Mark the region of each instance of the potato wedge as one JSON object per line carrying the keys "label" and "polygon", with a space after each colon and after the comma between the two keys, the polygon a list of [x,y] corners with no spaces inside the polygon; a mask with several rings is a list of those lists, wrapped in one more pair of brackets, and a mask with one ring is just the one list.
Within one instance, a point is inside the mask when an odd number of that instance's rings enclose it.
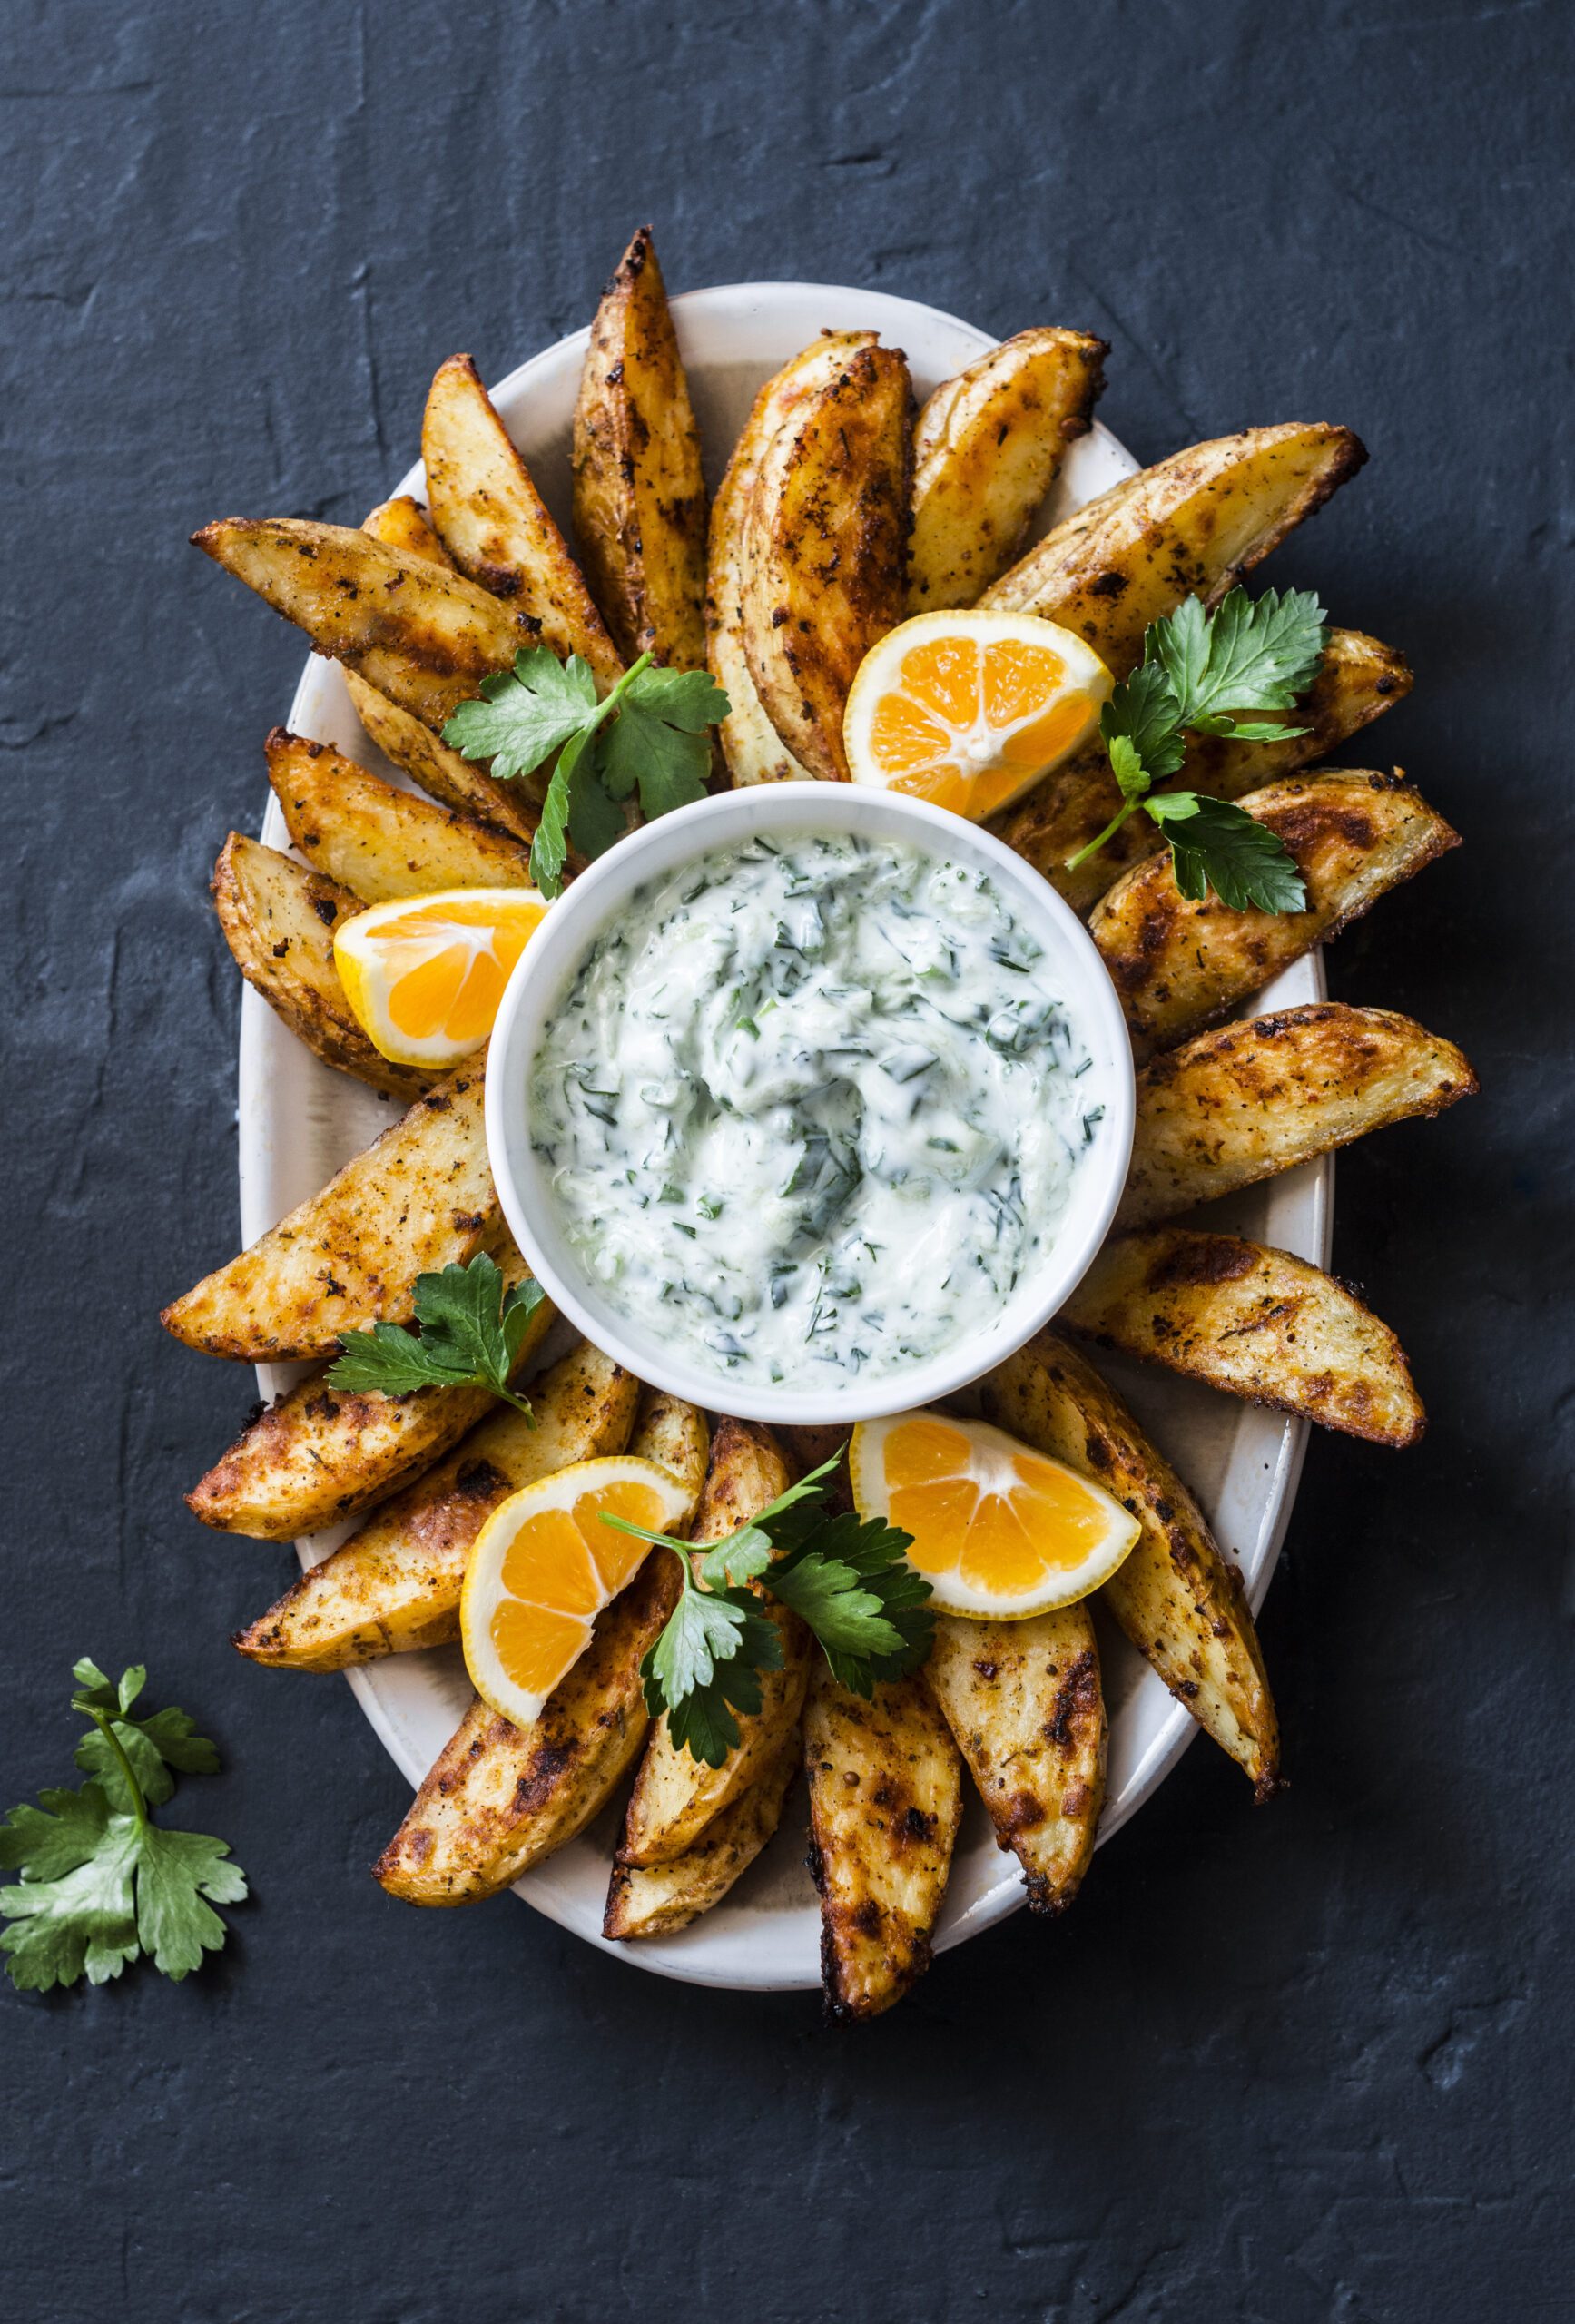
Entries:
{"label": "potato wedge", "polygon": [[1090,918],[1089,930],[1117,986],[1139,1060],[1218,1019],[1314,945],[1329,941],[1389,891],[1459,842],[1459,836],[1397,773],[1333,772],[1289,778],[1243,797],[1242,808],[1281,836],[1301,870],[1308,896],[1305,910],[1280,915],[1226,909],[1211,891],[1202,902],[1188,901],[1178,891],[1167,852],[1138,864],[1107,891]]}
{"label": "potato wedge", "polygon": [[265,743],[269,780],[279,801],[293,843],[316,870],[349,890],[364,905],[456,888],[529,886],[529,849],[497,830],[397,788],[328,747],[275,727]]}
{"label": "potato wedge", "polygon": [[[1307,731],[1289,741],[1257,744],[1213,736],[1190,737],[1186,772],[1160,789],[1187,786],[1206,795],[1234,799],[1318,761],[1406,695],[1413,680],[1401,655],[1359,632],[1330,630],[1317,675],[1294,715]],[[1073,872],[1067,861],[1103,832],[1121,803],[1106,751],[1101,743],[1078,754],[990,824],[991,830],[1025,857],[1078,911],[1088,911],[1127,868],[1159,852],[1166,844],[1159,828],[1147,813],[1130,816],[1100,852]]]}
{"label": "potato wedge", "polygon": [[971,606],[1017,556],[1032,517],[1050,487],[1069,442],[1087,431],[1092,408],[1100,392],[1107,342],[1079,331],[1041,327],[1019,332],[937,389],[922,408],[914,434],[913,532],[909,547],[908,612]]}
{"label": "potato wedge", "polygon": [[811,1869],[821,1898],[822,1982],[831,2015],[845,2020],[872,2017],[894,2004],[929,1966],[932,1933],[945,1890],[961,1807],[961,1760],[949,1728],[921,1677],[881,1684],[869,1702],[843,1688],[817,1656],[804,1713],[804,1756],[812,1819]]}
{"label": "potato wedge", "polygon": [[1109,1240],[1062,1313],[1064,1322],[1102,1344],[1239,1396],[1377,1443],[1403,1448],[1421,1440],[1426,1421],[1403,1349],[1393,1333],[1339,1282],[1297,1256],[1232,1236],[1163,1227]]}
{"label": "potato wedge", "polygon": [[324,1062],[409,1104],[432,1084],[434,1074],[384,1059],[363,1030],[345,994],[333,957],[333,932],[338,922],[362,909],[360,898],[246,835],[231,832],[215,865],[211,888],[221,928],[241,975],[264,998],[290,1031]]}
{"label": "potato wedge", "polygon": [[487,1157],[483,1114],[485,1059],[482,1055],[432,1089],[315,1195],[226,1265],[212,1273],[163,1311],[164,1326],[189,1347],[251,1363],[332,1357],[342,1336],[374,1321],[409,1322],[417,1276],[502,1246],[503,1226]]}
{"label": "potato wedge", "polygon": [[461,572],[511,605],[532,633],[529,642],[546,645],[562,659],[576,653],[589,664],[603,694],[616,681],[623,665],[577,566],[467,354],[458,354],[443,363],[433,380],[423,419],[422,444],[432,526]]}
{"label": "potato wedge", "polygon": [[716,684],[728,694],[731,707],[718,732],[732,785],[738,787],[759,782],[812,779],[810,771],[789,752],[762,705],[749,667],[743,626],[745,529],[763,454],[783,422],[811,397],[842,373],[853,354],[877,342],[871,332],[824,333],[760,389],[713,504],[709,535],[705,615],[708,666]]}
{"label": "potato wedge", "polygon": [[1127,1180],[1114,1224],[1120,1229],[1147,1226],[1282,1172],[1399,1120],[1436,1114],[1479,1088],[1471,1067],[1460,1049],[1395,1012],[1325,1002],[1221,1026],[1151,1061],[1138,1076],[1136,1136]]}
{"label": "potato wedge", "polygon": [[704,668],[706,506],[699,437],[675,333],[649,225],[634,236],[604,293],[593,323],[575,413],[573,444],[574,523],[587,580],[625,662],[649,651],[660,664],[682,669]]}
{"label": "potato wedge", "polygon": [[1048,1915],[1059,1914],[1073,1900],[1092,1856],[1106,1787],[1107,1727],[1097,1640],[1087,1605],[1076,1604],[1020,1621],[977,1621],[940,1617],[924,1675],[987,1807],[1000,1847],[1015,1854],[1022,1866],[1031,1910]]}
{"label": "potato wedge", "polygon": [[761,704],[790,753],[814,776],[845,781],[849,775],[841,727],[848,692],[863,655],[904,612],[906,537],[911,478],[911,388],[906,362],[898,351],[873,345],[854,351],[843,369],[785,421],[763,450],[745,528],[741,619],[749,667]]}
{"label": "potato wedge", "polygon": [[1260,1648],[1238,1569],[1224,1556],[1192,1494],[1093,1366],[1063,1337],[1044,1331],[989,1375],[981,1388],[981,1411],[994,1424],[1102,1484],[1137,1517],[1142,1529],[1137,1545],[1099,1594],[1130,1640],[1196,1720],[1247,1774],[1260,1800],[1270,1797],[1279,1783],[1280,1743],[1277,1719]]}
{"label": "potato wedge", "polygon": [[774,1762],[707,1826],[689,1849],[674,1859],[646,1869],[614,1865],[602,1931],[608,1939],[627,1940],[674,1934],[721,1901],[776,1833],[787,1792],[799,1771],[801,1758],[797,1731],[789,1734]]}
{"label": "potato wedge", "polygon": [[[738,1713],[740,1741],[719,1769],[709,1768],[673,1743],[664,1715],[654,1724],[625,1815],[618,1863],[645,1869],[684,1855],[721,1812],[764,1772],[799,1721],[810,1659],[808,1632],[799,1619],[776,1600],[762,1594],[761,1610],[775,1622],[783,1642],[783,1668],[761,1674],[762,1707],[755,1714]],[[690,1538],[702,1546],[718,1541],[742,1527],[792,1482],[774,1437],[764,1427],[724,1418],[712,1443],[710,1466]]]}
{"label": "potato wedge", "polygon": [[1247,431],[1186,448],[1115,488],[1058,527],[983,594],[983,605],[1048,618],[1087,637],[1118,678],[1140,659],[1146,628],[1191,594],[1213,605],[1364,463],[1365,448],[1350,430],[1331,425],[1294,423]]}
{"label": "potato wedge", "polygon": [[[268,1667],[330,1670],[457,1640],[460,1590],[467,1555],[487,1516],[510,1493],[575,1462],[624,1452],[635,1420],[639,1384],[610,1358],[583,1341],[557,1362],[532,1389],[533,1419],[485,1397],[491,1413],[439,1462],[409,1484],[326,1559],[304,1573],[267,1612],[231,1640],[240,1652]],[[422,1392],[468,1398],[471,1391]]]}

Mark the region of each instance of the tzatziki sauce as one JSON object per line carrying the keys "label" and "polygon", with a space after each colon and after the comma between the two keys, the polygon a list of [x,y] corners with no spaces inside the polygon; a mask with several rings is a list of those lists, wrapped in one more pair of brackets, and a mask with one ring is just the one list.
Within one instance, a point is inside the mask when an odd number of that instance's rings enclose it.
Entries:
{"label": "tzatziki sauce", "polygon": [[834,1388],[836,1374],[886,1375],[931,1357],[991,1323],[1027,1271],[1049,1249],[1104,1108],[1083,1100],[1089,1059],[1042,955],[987,874],[911,846],[838,835],[760,838],[713,852],[638,890],[590,948],[537,1044],[527,1092],[530,1134],[566,1241],[600,1295],[626,1319],[724,1379]]}

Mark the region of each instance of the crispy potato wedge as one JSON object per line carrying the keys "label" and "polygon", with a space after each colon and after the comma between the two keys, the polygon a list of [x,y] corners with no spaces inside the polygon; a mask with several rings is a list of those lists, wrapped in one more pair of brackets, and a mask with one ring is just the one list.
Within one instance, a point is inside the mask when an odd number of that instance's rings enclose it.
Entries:
{"label": "crispy potato wedge", "polygon": [[1324,1002],[1219,1027],[1151,1061],[1138,1076],[1136,1136],[1127,1180],[1114,1224],[1120,1229],[1145,1226],[1285,1171],[1396,1121],[1441,1111],[1479,1088],[1472,1068],[1460,1049],[1395,1012]]}
{"label": "crispy potato wedge", "polygon": [[[484,1396],[491,1413],[448,1454],[381,1507],[354,1535],[298,1580],[271,1609],[231,1641],[242,1654],[269,1667],[330,1670],[457,1640],[465,1559],[488,1515],[510,1493],[575,1462],[624,1452],[635,1420],[639,1384],[610,1358],[583,1341],[552,1366],[532,1391],[532,1419]],[[469,1399],[470,1391],[420,1392]]]}
{"label": "crispy potato wedge", "polygon": [[368,904],[457,888],[529,886],[529,850],[513,837],[395,787],[329,747],[275,727],[265,743],[270,780],[295,846],[314,868]]}
{"label": "crispy potato wedge", "polygon": [[1220,1551],[1193,1496],[1099,1374],[1064,1338],[1045,1331],[989,1376],[981,1390],[981,1410],[996,1425],[1102,1484],[1138,1520],[1142,1531],[1133,1551],[1099,1594],[1136,1648],[1198,1723],[1247,1774],[1260,1800],[1270,1797],[1279,1783],[1280,1743],[1276,1714],[1239,1571]]}
{"label": "crispy potato wedge", "polygon": [[801,1755],[797,1730],[788,1735],[774,1762],[707,1826],[690,1847],[677,1857],[646,1869],[614,1865],[602,1931],[608,1939],[625,1940],[674,1934],[721,1901],[776,1833],[787,1792],[799,1771]]}
{"label": "crispy potato wedge", "polygon": [[[1213,736],[1191,736],[1185,773],[1160,789],[1186,786],[1207,795],[1233,799],[1320,760],[1410,693],[1413,675],[1400,654],[1359,632],[1331,630],[1316,678],[1294,714],[1306,731],[1289,741],[1257,744]],[[1124,871],[1165,848],[1165,837],[1148,814],[1131,815],[1095,857],[1070,872],[1067,861],[1102,832],[1121,804],[1107,752],[1102,743],[1079,753],[989,826],[1021,854],[1078,910],[1087,912]]]}
{"label": "crispy potato wedge", "polygon": [[409,556],[424,559],[451,572],[458,569],[433,529],[425,508],[410,495],[400,495],[377,505],[363,521],[362,529],[389,547]]}
{"label": "crispy potato wedge", "polygon": [[869,1702],[843,1688],[817,1656],[804,1713],[804,1756],[812,1819],[811,1869],[822,1901],[822,1978],[831,2014],[842,2019],[871,2018],[894,2004],[930,1965],[931,1936],[946,1886],[961,1807],[961,1760],[949,1728],[921,1677],[881,1684]]}
{"label": "crispy potato wedge", "polygon": [[611,637],[562,537],[496,410],[468,355],[458,354],[440,366],[428,394],[421,439],[433,527],[461,572],[514,606],[531,636],[563,659],[576,653],[588,663],[603,693],[615,682],[623,668]]}
{"label": "crispy potato wedge", "polygon": [[1240,1396],[1377,1443],[1404,1448],[1424,1433],[1425,1415],[1396,1335],[1339,1282],[1297,1256],[1233,1236],[1163,1226],[1108,1241],[1063,1312],[1065,1322],[1102,1344]]}
{"label": "crispy potato wedge", "polygon": [[909,547],[908,612],[971,606],[1017,556],[1032,517],[1050,487],[1069,442],[1087,431],[1092,408],[1100,392],[1107,342],[1084,333],[1043,326],[1020,332],[938,388],[923,406],[914,433],[913,532]]}
{"label": "crispy potato wedge", "polygon": [[842,370],[783,422],[763,453],[745,527],[741,620],[749,668],[762,705],[791,753],[815,776],[846,781],[848,773],[842,728],[847,693],[864,654],[904,613],[906,538],[911,476],[911,386],[905,359],[896,350],[869,345],[854,351]]}
{"label": "crispy potato wedge", "polygon": [[940,1619],[925,1677],[984,1800],[1001,1848],[1014,1852],[1022,1866],[1031,1910],[1058,1915],[1073,1900],[1092,1856],[1106,1787],[1107,1727],[1097,1640],[1088,1607],[1080,1603],[1017,1622]]}
{"label": "crispy potato wedge", "polygon": [[1397,773],[1333,772],[1289,778],[1243,797],[1242,808],[1280,836],[1301,869],[1308,897],[1305,910],[1280,915],[1227,909],[1211,891],[1201,903],[1182,898],[1166,853],[1139,863],[1107,891],[1090,918],[1089,929],[1117,986],[1139,1060],[1220,1019],[1313,946],[1330,940],[1389,891],[1459,842],[1459,836]]}
{"label": "crispy potato wedge", "polygon": [[[721,1812],[756,1781],[773,1761],[785,1737],[797,1728],[809,1667],[809,1634],[795,1614],[763,1592],[760,1608],[776,1623],[783,1646],[783,1668],[761,1674],[762,1707],[755,1714],[738,1713],[740,1741],[719,1769],[709,1768],[673,1743],[664,1715],[654,1724],[625,1815],[618,1863],[644,1869],[684,1855]],[[791,1482],[790,1472],[771,1433],[759,1425],[724,1418],[712,1443],[710,1466],[691,1535],[697,1546],[713,1543],[737,1531]]]}
{"label": "crispy potato wedge", "polygon": [[876,345],[876,334],[869,332],[824,333],[760,389],[711,508],[705,612],[708,666],[716,684],[728,694],[731,708],[718,733],[731,783],[735,787],[768,781],[811,779],[811,772],[790,753],[762,705],[750,670],[744,642],[742,610],[746,525],[764,451],[786,419],[821,389],[841,375],[857,350]]}
{"label": "crispy potato wedge", "polygon": [[1189,448],[1118,486],[1058,527],[983,595],[983,605],[1047,617],[1087,637],[1118,678],[1140,659],[1145,629],[1192,594],[1213,605],[1363,465],[1367,455],[1348,428],[1321,424],[1287,424],[1251,430]]}
{"label": "crispy potato wedge", "polygon": [[374,1321],[409,1322],[418,1275],[502,1246],[502,1220],[487,1157],[483,1118],[484,1054],[437,1086],[311,1197],[236,1257],[163,1310],[164,1326],[187,1346],[251,1363],[330,1357],[342,1336]]}
{"label": "crispy potato wedge", "polygon": [[345,994],[334,959],[333,934],[338,922],[363,908],[359,897],[244,834],[231,832],[215,865],[211,888],[221,928],[241,974],[296,1036],[324,1062],[409,1104],[432,1084],[434,1074],[384,1059],[363,1030]]}
{"label": "crispy potato wedge", "polygon": [[704,668],[706,508],[699,436],[651,230],[645,225],[633,238],[602,297],[592,328],[575,413],[573,444],[574,523],[587,579],[625,662],[648,651],[663,665],[682,669]]}

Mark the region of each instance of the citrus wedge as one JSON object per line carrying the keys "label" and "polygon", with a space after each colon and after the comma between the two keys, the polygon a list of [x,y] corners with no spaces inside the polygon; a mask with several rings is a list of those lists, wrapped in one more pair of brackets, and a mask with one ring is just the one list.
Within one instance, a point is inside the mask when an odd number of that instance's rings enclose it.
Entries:
{"label": "citrus wedge", "polygon": [[1091,737],[1113,685],[1112,675],[1088,645],[1068,629],[1033,616],[975,609],[921,614],[892,628],[863,658],[850,692],[844,716],[844,743],[852,781],[910,793],[977,821],[997,812]]}
{"label": "citrus wedge", "polygon": [[931,1581],[935,1609],[944,1613],[999,1620],[1025,1619],[1080,1600],[1110,1578],[1140,1536],[1138,1521],[1112,1496],[1073,1470],[1027,1447],[993,1425],[922,1410],[856,1425],[850,1447],[851,1482],[860,1517],[879,1517],[913,1536],[907,1561]]}
{"label": "citrus wedge", "polygon": [[507,979],[548,906],[538,891],[530,888],[489,889],[471,888],[385,901],[341,921],[334,936],[334,958],[350,1008],[378,1050],[390,1061],[440,1069],[458,1065],[482,1047],[490,1034]]}
{"label": "citrus wedge", "polygon": [[477,1692],[497,1713],[524,1729],[533,1725],[552,1692],[586,1648],[596,1617],[630,1581],[649,1552],[647,1543],[601,1521],[604,1512],[666,1533],[685,1524],[694,1512],[694,1492],[660,1463],[631,1454],[580,1461],[535,1482],[501,1502],[482,1528],[467,1561],[460,1602],[460,1637],[468,1673]]}

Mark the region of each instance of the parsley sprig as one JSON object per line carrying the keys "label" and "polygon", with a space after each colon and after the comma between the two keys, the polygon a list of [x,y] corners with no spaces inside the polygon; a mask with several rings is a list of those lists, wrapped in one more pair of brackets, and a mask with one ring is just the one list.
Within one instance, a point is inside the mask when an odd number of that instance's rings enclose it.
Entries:
{"label": "parsley sprig", "polygon": [[221,1948],[228,1931],[212,1904],[239,1902],[248,1895],[246,1877],[221,1840],[155,1824],[150,1811],[170,1800],[175,1787],[172,1773],[216,1773],[218,1751],[179,1708],[134,1717],[132,1710],[146,1682],[145,1668],[133,1665],[113,1685],[91,1659],[76,1662],[72,1708],[93,1723],[74,1750],[75,1763],[90,1779],[78,1788],[44,1790],[37,1806],[17,1806],[0,1827],[0,1867],[21,1872],[21,1881],[0,1890],[0,1914],[11,1924],[0,1935],[7,1973],[18,1990],[45,1991],[86,1977],[94,1985],[116,1976],[142,1954],[175,1982],[200,1965],[204,1951]]}
{"label": "parsley sprig", "polygon": [[1115,689],[1101,715],[1101,731],[1124,804],[1100,834],[1067,861],[1073,870],[1099,851],[1139,806],[1149,814],[1169,842],[1177,888],[1187,900],[1202,901],[1211,886],[1229,910],[1254,905],[1273,914],[1304,909],[1306,891],[1294,861],[1281,839],[1233,803],[1183,790],[1154,790],[1183,770],[1187,731],[1260,743],[1295,738],[1309,730],[1271,720],[1243,720],[1239,713],[1289,710],[1312,682],[1327,639],[1323,607],[1312,593],[1268,591],[1255,602],[1235,587],[1211,615],[1192,596],[1146,632],[1144,659],[1129,679]]}
{"label": "parsley sprig", "polygon": [[867,1699],[877,1683],[917,1669],[929,1656],[933,1632],[930,1583],[903,1561],[911,1537],[882,1521],[825,1512],[827,1482],[840,1465],[840,1454],[784,1492],[733,1534],[701,1553],[681,1541],[603,1512],[602,1522],[676,1553],[684,1579],[679,1602],[640,1666],[645,1705],[654,1717],[666,1713],[674,1743],[710,1767],[720,1767],[741,1738],[734,1713],[753,1714],[762,1708],[761,1674],[782,1667],[780,1631],[763,1611],[755,1583],[801,1617],[818,1640],[839,1682]]}
{"label": "parsley sprig", "polygon": [[532,1407],[508,1386],[532,1316],[546,1295],[540,1285],[529,1278],[506,1291],[501,1271],[490,1256],[481,1253],[464,1265],[451,1263],[439,1273],[422,1273],[416,1281],[414,1309],[418,1332],[381,1322],[340,1340],[342,1353],[326,1374],[330,1384],[351,1392],[375,1392],[395,1396],[435,1384],[482,1386],[530,1417]]}
{"label": "parsley sprig", "polygon": [[705,730],[728,714],[728,699],[705,673],[656,667],[647,652],[598,701],[591,666],[577,654],[562,662],[546,647],[518,652],[511,669],[483,680],[480,699],[461,703],[443,727],[443,739],[468,759],[490,761],[493,775],[507,780],[527,775],[557,753],[531,852],[532,876],[544,896],[558,895],[570,841],[587,858],[604,853],[626,829],[626,803],[637,790],[641,812],[647,821],[704,796],[711,753]]}

